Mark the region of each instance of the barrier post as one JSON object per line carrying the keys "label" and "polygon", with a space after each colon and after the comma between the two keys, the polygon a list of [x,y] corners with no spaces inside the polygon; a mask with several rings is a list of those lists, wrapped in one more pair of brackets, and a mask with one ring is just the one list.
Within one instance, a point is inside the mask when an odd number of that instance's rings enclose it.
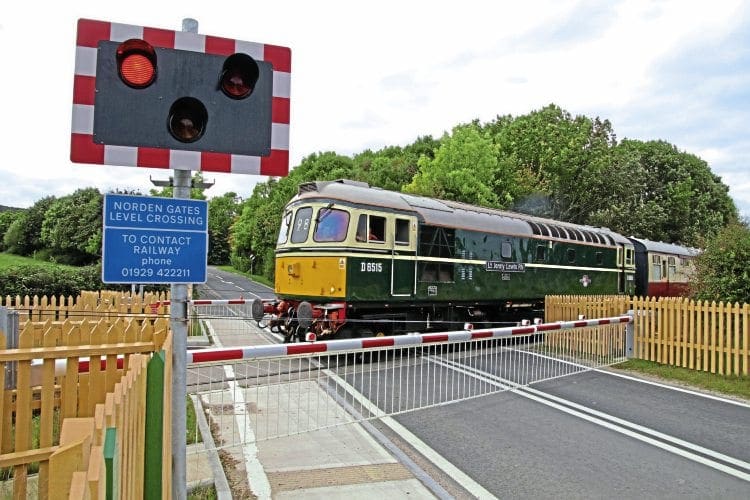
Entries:
{"label": "barrier post", "polygon": [[[19,332],[19,312],[5,307],[0,307],[0,332],[5,335],[6,343],[6,349],[14,349],[18,348]],[[10,361],[5,364],[5,390],[11,390],[16,388],[17,366],[17,361]]]}
{"label": "barrier post", "polygon": [[634,333],[635,329],[634,312],[631,308],[626,314],[631,317],[631,321],[627,323],[626,328],[626,358],[631,360],[634,356]]}

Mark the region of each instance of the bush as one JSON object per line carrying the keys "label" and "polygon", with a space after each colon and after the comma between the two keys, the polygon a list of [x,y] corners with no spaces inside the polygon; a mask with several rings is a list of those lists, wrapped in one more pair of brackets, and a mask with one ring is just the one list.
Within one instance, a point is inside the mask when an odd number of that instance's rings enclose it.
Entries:
{"label": "bush", "polygon": [[82,290],[99,290],[103,288],[101,280],[101,266],[89,266],[78,268],[72,268],[26,265],[5,268],[0,270],[0,296],[23,296],[27,295],[32,296],[78,296]]}

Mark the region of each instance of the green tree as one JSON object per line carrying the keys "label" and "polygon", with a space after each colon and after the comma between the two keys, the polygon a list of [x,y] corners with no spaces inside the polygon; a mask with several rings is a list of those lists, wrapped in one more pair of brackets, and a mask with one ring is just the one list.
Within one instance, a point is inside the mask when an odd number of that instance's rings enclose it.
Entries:
{"label": "green tree", "polygon": [[77,189],[73,194],[58,199],[50,205],[45,214],[41,229],[41,238],[46,247],[50,248],[58,261],[70,264],[89,264],[95,262],[101,254],[102,232],[102,215],[103,197],[97,188]]}
{"label": "green tree", "polygon": [[213,265],[228,264],[230,261],[230,233],[231,227],[239,213],[241,200],[234,192],[228,192],[221,196],[212,198],[208,203],[208,235],[209,239],[208,258],[208,263]]}
{"label": "green tree", "polygon": [[737,221],[737,209],[728,193],[728,187],[722,183],[720,178],[713,174],[705,161],[692,154],[678,150],[675,146],[663,141],[647,141],[624,140],[614,148],[611,163],[603,169],[599,180],[591,189],[592,197],[601,200],[599,208],[592,213],[586,222],[597,225],[605,225],[620,232],[659,241],[675,242],[693,246],[700,246],[704,238],[710,238],[722,227]]}
{"label": "green tree", "polygon": [[498,165],[497,155],[491,140],[486,134],[482,134],[478,126],[474,124],[455,126],[450,136],[444,135],[433,159],[422,155],[418,161],[419,170],[411,182],[403,188],[404,192],[492,207],[500,206],[501,202],[492,187],[494,175]]}
{"label": "green tree", "polygon": [[517,208],[524,207],[523,195],[535,193],[535,198],[546,198],[546,206],[537,210],[537,214],[571,222],[582,222],[599,201],[590,196],[591,185],[595,184],[602,170],[609,162],[609,150],[617,142],[609,120],[592,119],[584,116],[573,116],[552,103],[544,108],[516,118],[500,117],[493,123],[483,126],[493,134],[501,163],[515,164],[515,168],[505,167],[510,171],[515,170],[515,181],[526,187],[513,198]]}
{"label": "green tree", "polygon": [[7,250],[6,246],[4,242],[4,237],[8,230],[15,220],[22,216],[24,212],[23,210],[5,210],[0,212],[0,252]]}
{"label": "green tree", "polygon": [[750,228],[747,224],[733,223],[718,231],[715,237],[708,241],[703,251],[696,259],[696,271],[692,284],[694,298],[701,300],[705,300],[746,303],[750,303]]}
{"label": "green tree", "polygon": [[19,255],[26,256],[32,256],[38,251],[44,248],[44,244],[41,237],[42,227],[46,212],[49,208],[57,199],[53,196],[49,196],[39,200],[12,222],[5,234],[4,239],[4,244],[8,252]]}

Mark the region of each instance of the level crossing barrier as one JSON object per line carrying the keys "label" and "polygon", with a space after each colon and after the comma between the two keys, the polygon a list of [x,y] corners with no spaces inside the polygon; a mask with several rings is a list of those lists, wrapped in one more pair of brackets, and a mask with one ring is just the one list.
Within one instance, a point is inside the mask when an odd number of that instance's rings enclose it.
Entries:
{"label": "level crossing barrier", "polygon": [[632,324],[632,316],[627,316],[500,328],[289,344],[278,344],[193,350],[188,353],[188,392],[200,402],[213,428],[218,429],[217,447],[230,447],[348,424],[457,402],[501,392],[618,363],[628,357],[627,327]]}

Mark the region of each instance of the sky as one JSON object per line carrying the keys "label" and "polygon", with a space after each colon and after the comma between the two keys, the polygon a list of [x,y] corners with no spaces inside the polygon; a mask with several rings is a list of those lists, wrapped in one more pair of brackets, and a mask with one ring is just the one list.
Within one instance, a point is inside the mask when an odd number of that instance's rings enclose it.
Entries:
{"label": "sky", "polygon": [[[572,114],[609,119],[618,139],[663,140],[704,159],[728,187],[741,215],[750,218],[750,1],[636,0],[464,1],[381,0],[377,2],[275,0],[271,2],[141,1],[116,2],[71,0],[52,13],[33,2],[3,2],[0,8],[0,89],[6,97],[0,128],[3,153],[0,159],[0,206],[28,207],[45,196],[66,196],[79,188],[96,187],[103,192],[136,189],[147,195],[153,180],[167,180],[169,171],[130,167],[74,164],[69,161],[73,78],[77,18],[85,18],[180,31],[184,17],[198,20],[198,33],[292,48],[290,144],[290,167],[312,153],[330,151],[352,156],[367,149],[409,144],[422,135],[442,136],[456,125],[476,119],[486,123],[499,115],[522,115],[554,103]],[[206,193],[209,198],[231,191],[248,198],[263,176],[205,173],[205,180],[216,183]]]}

